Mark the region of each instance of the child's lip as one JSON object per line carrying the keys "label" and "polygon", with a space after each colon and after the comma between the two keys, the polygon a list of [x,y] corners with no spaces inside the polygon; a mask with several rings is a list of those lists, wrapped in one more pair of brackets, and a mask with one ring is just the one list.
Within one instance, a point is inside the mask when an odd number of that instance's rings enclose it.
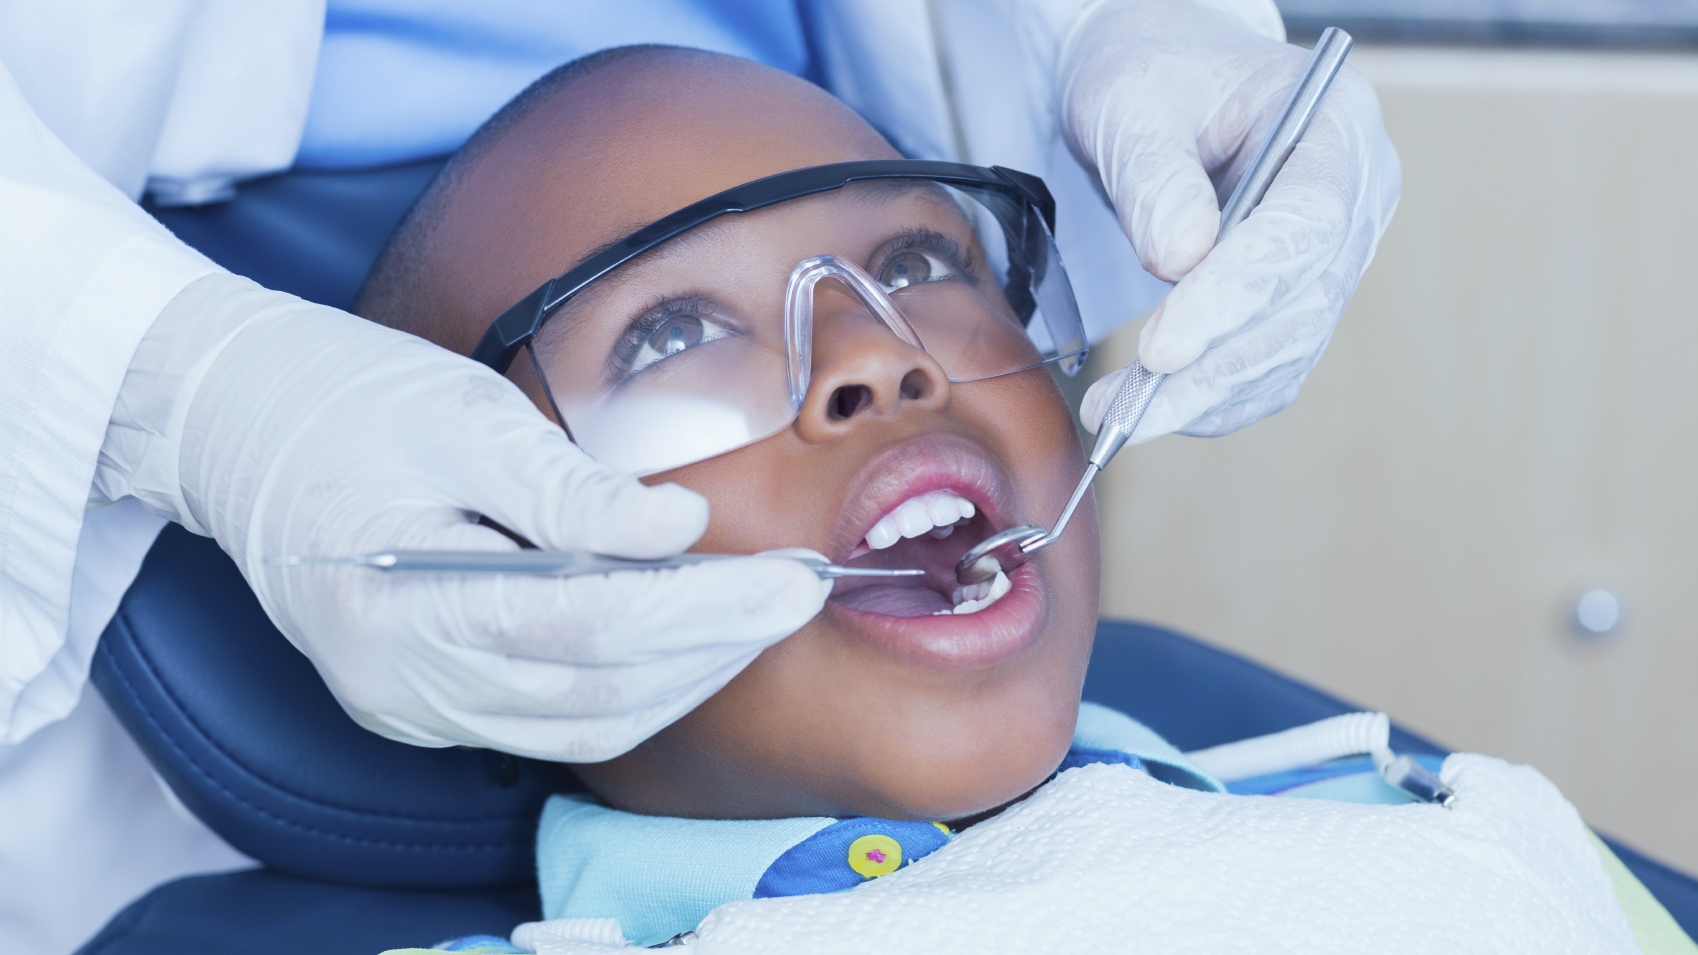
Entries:
{"label": "child's lip", "polygon": [[868,461],[848,486],[858,492],[844,502],[830,540],[831,554],[836,562],[846,562],[874,524],[903,501],[929,491],[946,490],[971,500],[995,532],[1005,528],[1001,515],[1009,510],[1009,492],[1000,467],[972,441],[950,434],[930,433],[887,448]]}
{"label": "child's lip", "polygon": [[993,666],[1034,644],[1046,612],[1047,596],[1036,562],[1028,562],[1010,574],[1011,590],[995,603],[972,614],[903,617],[858,610],[830,601],[823,612],[890,658],[909,664],[936,670],[961,670]]}

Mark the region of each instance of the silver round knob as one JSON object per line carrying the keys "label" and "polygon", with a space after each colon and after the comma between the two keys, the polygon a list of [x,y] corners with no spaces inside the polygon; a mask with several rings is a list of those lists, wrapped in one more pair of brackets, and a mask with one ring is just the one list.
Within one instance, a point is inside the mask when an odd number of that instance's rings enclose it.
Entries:
{"label": "silver round knob", "polygon": [[1619,598],[1611,591],[1604,589],[1593,589],[1581,594],[1575,603],[1573,611],[1573,622],[1581,632],[1590,635],[1605,635],[1615,631],[1621,622],[1622,608]]}

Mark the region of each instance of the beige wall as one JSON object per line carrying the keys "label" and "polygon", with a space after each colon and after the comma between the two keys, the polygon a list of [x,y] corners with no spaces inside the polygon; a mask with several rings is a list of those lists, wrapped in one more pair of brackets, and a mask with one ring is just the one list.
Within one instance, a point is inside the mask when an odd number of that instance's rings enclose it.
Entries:
{"label": "beige wall", "polygon": [[[1693,872],[1698,865],[1698,358],[1698,56],[1360,48],[1351,60],[1377,87],[1406,171],[1402,205],[1325,358],[1292,409],[1224,440],[1169,439],[1123,452],[1103,485],[1104,615],[1151,619],[1194,633],[1378,709],[1451,746],[1531,763],[1555,780],[1595,826]],[[1621,595],[1626,622],[1610,637],[1581,639],[1568,623],[1575,596],[1597,585]],[[1135,333],[1123,333],[1092,358],[1099,371],[1134,357]]]}

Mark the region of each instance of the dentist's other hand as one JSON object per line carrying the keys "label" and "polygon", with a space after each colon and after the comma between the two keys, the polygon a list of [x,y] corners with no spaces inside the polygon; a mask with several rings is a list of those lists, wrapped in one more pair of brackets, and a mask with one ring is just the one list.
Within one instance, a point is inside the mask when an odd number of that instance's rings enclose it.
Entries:
{"label": "dentist's other hand", "polygon": [[352,555],[392,549],[512,549],[515,543],[477,520],[481,514],[543,547],[645,558],[681,553],[706,530],[709,506],[700,495],[674,484],[651,487],[600,466],[575,446],[508,379],[420,339],[220,273],[192,284],[167,308],[137,355],[179,395],[171,414],[151,413],[152,445],[109,496],[127,492],[216,540],[232,555],[278,628],[312,661],[346,710],[365,727],[393,739],[426,746],[475,745],[546,759],[593,762],[623,753],[715,693],[762,650],[800,628],[820,610],[829,588],[799,562],[753,557],[665,571],[638,571],[567,579],[518,576],[392,576],[359,567],[270,565],[267,556]]}
{"label": "dentist's other hand", "polygon": [[[1228,433],[1289,405],[1323,351],[1397,204],[1402,173],[1371,87],[1347,65],[1340,71],[1301,141],[1257,208],[1216,247],[1220,208],[1282,108],[1308,53],[1251,28],[1244,18],[1196,0],[1106,0],[1078,19],[1064,44],[1059,65],[1063,129],[1076,158],[1097,172],[1146,270],[1176,285],[1141,330],[1138,355],[1145,367],[1168,375],[1131,439],[1135,444],[1172,432],[1211,437]],[[1081,410],[1082,423],[1094,433],[1124,371],[1106,376],[1092,387]]]}

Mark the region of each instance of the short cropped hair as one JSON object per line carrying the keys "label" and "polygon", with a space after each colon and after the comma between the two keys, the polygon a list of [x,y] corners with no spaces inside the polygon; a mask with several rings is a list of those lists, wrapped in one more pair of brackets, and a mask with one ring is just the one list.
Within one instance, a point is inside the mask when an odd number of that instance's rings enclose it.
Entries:
{"label": "short cropped hair", "polygon": [[621,61],[635,56],[697,51],[654,43],[610,48],[572,60],[541,77],[496,112],[460,147],[402,220],[385,245],[364,282],[352,311],[372,321],[451,347],[457,342],[467,342],[462,350],[468,352],[477,339],[466,337],[477,333],[464,328],[466,316],[441,314],[442,303],[452,299],[441,294],[435,284],[441,280],[440,271],[431,266],[433,239],[462,184],[481,159],[513,128],[543,104],[575,83]]}

